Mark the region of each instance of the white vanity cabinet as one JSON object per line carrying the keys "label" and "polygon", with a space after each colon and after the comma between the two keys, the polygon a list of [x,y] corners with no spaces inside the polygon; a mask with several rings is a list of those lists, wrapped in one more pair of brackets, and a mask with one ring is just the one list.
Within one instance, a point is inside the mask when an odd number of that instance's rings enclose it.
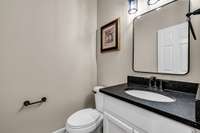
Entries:
{"label": "white vanity cabinet", "polygon": [[109,96],[108,95],[104,95],[104,101],[103,105],[104,111],[104,133],[197,133],[194,128],[191,127],[178,122],[167,118],[157,114],[141,108],[128,103]]}
{"label": "white vanity cabinet", "polygon": [[104,133],[145,133],[141,131],[140,131],[133,126],[132,127],[130,123],[130,125],[127,123],[121,120],[115,116],[112,115],[106,112],[104,112]]}
{"label": "white vanity cabinet", "polygon": [[133,133],[133,128],[120,120],[110,114],[109,114],[105,112],[104,113],[104,133]]}

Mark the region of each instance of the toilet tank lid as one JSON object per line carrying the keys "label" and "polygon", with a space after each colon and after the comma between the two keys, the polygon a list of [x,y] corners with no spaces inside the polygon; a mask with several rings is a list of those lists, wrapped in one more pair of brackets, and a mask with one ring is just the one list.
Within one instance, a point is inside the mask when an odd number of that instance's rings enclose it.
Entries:
{"label": "toilet tank lid", "polygon": [[95,86],[93,89],[94,92],[97,93],[98,93],[100,89],[104,88],[104,86]]}
{"label": "toilet tank lid", "polygon": [[72,128],[81,128],[90,126],[97,122],[101,115],[97,110],[93,109],[85,109],[81,110],[71,115],[68,119],[66,124]]}

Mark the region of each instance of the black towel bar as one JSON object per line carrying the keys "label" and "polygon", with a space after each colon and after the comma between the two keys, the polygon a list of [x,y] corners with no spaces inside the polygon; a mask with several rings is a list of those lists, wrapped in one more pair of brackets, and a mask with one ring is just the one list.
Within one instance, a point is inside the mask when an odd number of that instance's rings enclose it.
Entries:
{"label": "black towel bar", "polygon": [[31,103],[29,100],[25,101],[24,101],[23,105],[27,107],[28,106],[36,104],[43,103],[47,101],[47,99],[48,98],[44,97],[43,98],[42,97],[40,101],[38,101]]}

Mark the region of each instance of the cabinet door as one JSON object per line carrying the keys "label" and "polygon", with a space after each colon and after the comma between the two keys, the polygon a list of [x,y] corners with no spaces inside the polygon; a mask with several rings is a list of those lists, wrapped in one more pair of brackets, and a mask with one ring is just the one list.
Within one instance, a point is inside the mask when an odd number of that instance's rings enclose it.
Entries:
{"label": "cabinet door", "polygon": [[104,127],[104,133],[134,133],[134,132],[133,128],[132,128],[123,122],[111,115],[105,112],[104,115],[104,123],[103,121]]}

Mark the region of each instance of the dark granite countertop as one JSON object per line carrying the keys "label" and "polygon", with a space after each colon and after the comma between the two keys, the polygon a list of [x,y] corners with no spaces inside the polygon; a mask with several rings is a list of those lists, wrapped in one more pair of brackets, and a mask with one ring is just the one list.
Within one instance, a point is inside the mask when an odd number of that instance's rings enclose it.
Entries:
{"label": "dark granite countertop", "polygon": [[176,99],[176,101],[171,103],[165,103],[149,101],[137,98],[129,95],[124,92],[128,89],[144,90],[151,91],[147,86],[139,84],[133,84],[135,83],[130,84],[126,83],[128,84],[123,84],[105,88],[101,89],[100,92],[129,103],[137,106],[150,111],[182,123],[195,128],[200,129],[200,123],[196,121],[195,114],[195,93],[184,92],[172,90],[170,89],[166,89],[162,92],[156,92]]}

